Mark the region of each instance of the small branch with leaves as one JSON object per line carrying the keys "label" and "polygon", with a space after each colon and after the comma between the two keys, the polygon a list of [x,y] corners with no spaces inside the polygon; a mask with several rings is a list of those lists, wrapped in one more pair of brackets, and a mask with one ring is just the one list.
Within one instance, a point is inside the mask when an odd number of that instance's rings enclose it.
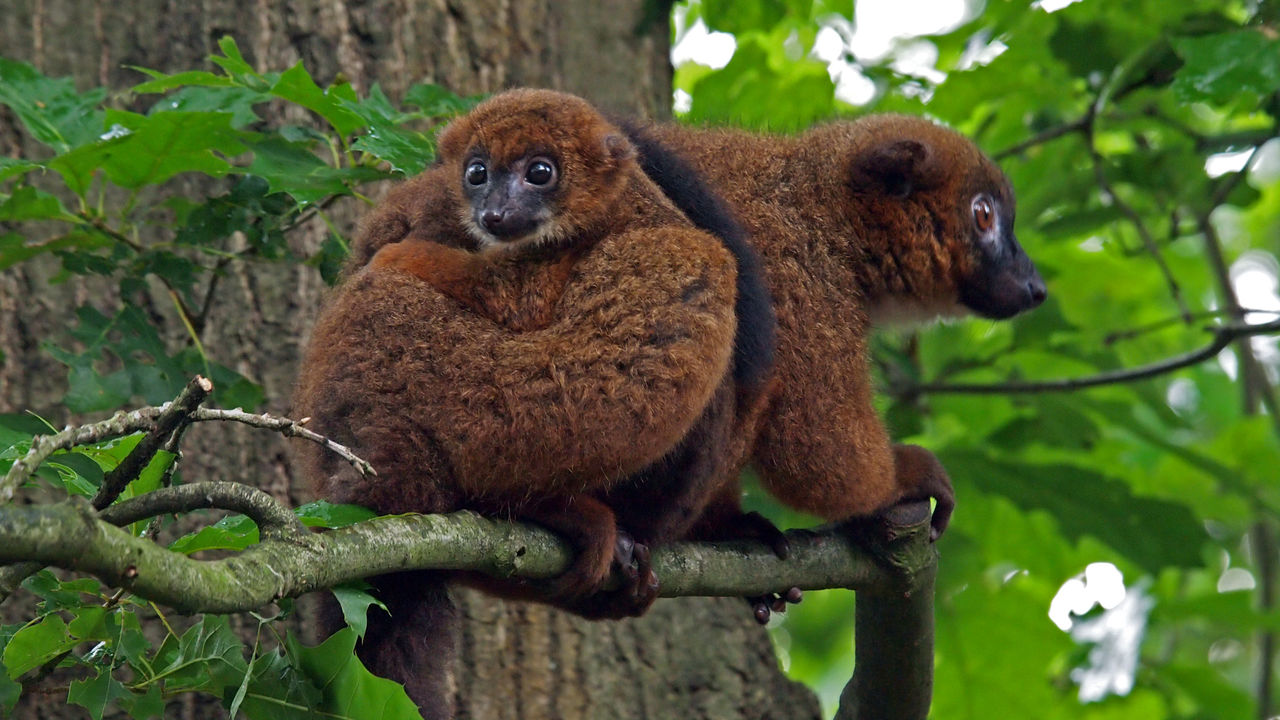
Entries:
{"label": "small branch with leaves", "polygon": [[207,409],[199,406],[212,390],[212,382],[197,375],[175,400],[160,406],[120,412],[101,422],[68,428],[57,434],[33,438],[30,450],[12,466],[0,482],[0,504],[11,501],[15,492],[43,462],[59,451],[145,431],[149,434],[110,475],[93,501],[94,508],[101,509],[112,502],[127,483],[141,471],[170,437],[194,422],[217,421],[233,421],[278,432],[290,437],[298,437],[320,444],[349,462],[363,475],[377,475],[372,466],[345,447],[303,427],[305,422],[263,414],[253,414],[238,410]]}

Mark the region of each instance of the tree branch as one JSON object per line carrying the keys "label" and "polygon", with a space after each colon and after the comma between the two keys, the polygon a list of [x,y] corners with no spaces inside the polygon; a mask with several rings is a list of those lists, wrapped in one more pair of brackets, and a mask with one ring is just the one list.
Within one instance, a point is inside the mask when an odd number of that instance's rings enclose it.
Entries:
{"label": "tree branch", "polygon": [[[288,531],[226,559],[202,561],[165,549],[101,520],[82,499],[49,505],[0,507],[0,562],[32,561],[91,574],[108,583],[187,613],[244,611],[350,580],[407,569],[473,570],[499,577],[550,578],[567,568],[572,557],[570,546],[553,533],[536,526],[492,520],[467,511],[443,515],[412,515],[378,518],[324,533]],[[750,596],[794,586],[804,589],[894,587],[905,575],[859,547],[845,528],[790,532],[791,556],[783,562],[764,543],[675,543],[655,550],[653,565],[662,582],[661,596]],[[145,516],[140,509],[115,518],[121,520]],[[924,561],[932,562],[932,550],[926,538],[913,541],[930,547]]]}
{"label": "tree branch", "polygon": [[1280,332],[1280,320],[1265,323],[1242,325],[1225,325],[1213,329],[1214,340],[1201,349],[1158,362],[1130,369],[1106,372],[1084,377],[1038,381],[976,384],[933,382],[906,387],[897,394],[903,395],[922,394],[1020,394],[1054,392],[1068,392],[1088,388],[1150,378],[1196,364],[1212,357],[1239,338],[1275,332]]}
{"label": "tree branch", "polygon": [[932,695],[934,651],[934,586],[937,567],[933,543],[922,542],[916,534],[927,535],[929,514],[927,503],[894,507],[884,518],[872,522],[880,525],[878,536],[888,536],[888,542],[873,542],[871,546],[884,563],[900,570],[882,583],[860,589],[855,607],[855,672],[841,695],[835,720],[923,720],[928,716]]}
{"label": "tree branch", "polygon": [[186,512],[198,509],[216,508],[230,510],[244,514],[254,521],[263,537],[283,537],[290,532],[299,533],[306,531],[304,526],[288,508],[257,488],[235,482],[201,482],[160,489],[126,500],[99,512],[100,519],[117,526],[124,526],[140,520],[166,514]]}
{"label": "tree branch", "polygon": [[[1183,325],[1186,320],[1182,317],[1172,317],[1127,329],[1114,331],[1107,334],[1102,341],[1104,345],[1110,345],[1176,326]],[[1241,320],[1232,311],[1223,309],[1194,313],[1192,319],[1197,321],[1202,320],[1211,320],[1226,317],[1236,320]],[[1280,310],[1264,310],[1253,308],[1241,308],[1240,312],[1246,314],[1280,315]]]}
{"label": "tree branch", "polygon": [[1066,135],[1081,132],[1086,129],[1091,122],[1091,117],[1087,115],[1076,120],[1049,128],[993,155],[993,159],[998,162],[1012,156],[1021,154],[1032,148]]}

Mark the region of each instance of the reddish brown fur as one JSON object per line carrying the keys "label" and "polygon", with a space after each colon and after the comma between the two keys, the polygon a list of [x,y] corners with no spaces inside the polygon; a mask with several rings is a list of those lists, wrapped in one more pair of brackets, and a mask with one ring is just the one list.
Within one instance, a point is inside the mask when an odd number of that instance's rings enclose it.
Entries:
{"label": "reddish brown fur", "polygon": [[396,269],[418,278],[477,313],[512,330],[523,331],[544,328],[553,321],[560,297],[573,275],[575,265],[586,248],[578,246],[555,252],[533,250],[510,254],[493,251],[486,256],[432,241],[414,239],[388,245],[373,256],[371,267],[382,269]]}
{"label": "reddish brown fur", "polygon": [[[914,446],[893,446],[873,407],[867,341],[873,319],[960,313],[959,290],[976,272],[974,250],[963,227],[968,207],[956,208],[957,199],[974,188],[984,188],[1011,205],[1013,193],[1001,172],[964,137],[921,119],[897,116],[873,116],[853,122],[832,123],[791,139],[666,125],[646,131],[688,159],[739,213],[764,261],[780,329],[774,392],[766,401],[765,417],[751,451],[769,490],[787,504],[832,520],[872,514],[902,500],[936,496],[941,504],[952,502],[950,480],[929,452]],[[902,138],[916,140],[925,151],[916,160],[917,183],[902,197],[875,187],[879,164],[892,164]]]}
{"label": "reddish brown fur", "polygon": [[[357,244],[356,257],[367,257],[372,244],[380,245],[369,264],[373,271],[395,270],[422,280],[479,314],[512,330],[529,331],[546,327],[556,317],[563,291],[575,276],[577,263],[600,238],[662,227],[691,226],[634,163],[634,150],[619,131],[579,100],[548,92],[523,90],[503,94],[448,128],[440,143],[440,165],[412,182],[413,193],[402,193],[378,211]],[[581,562],[600,571],[588,577],[566,578],[579,592],[604,579],[609,566],[599,547],[612,547],[615,534],[599,517],[613,509],[637,540],[649,545],[683,536],[713,497],[717,497],[716,527],[703,523],[701,535],[761,534],[758,526],[741,527],[735,479],[742,453],[729,448],[745,433],[732,431],[735,417],[744,424],[754,420],[750,414],[737,412],[745,391],[751,399],[760,389],[736,389],[728,376],[680,447],[620,486],[599,486],[606,505],[580,497],[575,505],[560,497],[531,504],[521,514],[561,531],[586,553]],[[551,244],[477,247],[466,238],[470,209],[460,189],[466,166],[478,155],[493,169],[508,166],[533,155],[549,155],[560,167],[560,183],[548,201],[555,211],[547,223],[560,230]],[[613,431],[584,422],[587,434]],[[736,491],[717,493],[719,483],[729,483]],[[430,208],[432,215],[420,214],[420,207]],[[566,504],[574,506],[572,512],[560,512]]]}
{"label": "reddish brown fur", "polygon": [[[399,269],[357,266],[388,242],[440,227],[441,211],[451,200],[429,173],[400,187],[365,224],[347,280],[335,292],[318,321],[302,369],[297,398],[298,410],[331,427],[322,429],[373,454],[374,466],[397,481],[356,479],[330,454],[307,452],[324,496],[359,498],[385,512],[448,509],[467,497],[507,510],[538,494],[605,486],[657,460],[695,422],[723,375],[732,337],[733,265],[715,239],[696,231],[640,173],[628,171],[616,190],[617,214],[582,206],[592,199],[573,197],[566,205],[590,220],[575,223],[601,232],[601,237],[578,261],[560,302],[573,308],[539,331],[516,333],[469,313],[458,313],[449,300]],[[517,91],[484,103],[472,113],[477,117],[545,115],[553,128],[560,113],[577,123],[591,107],[567,95]],[[461,162],[461,132],[450,127],[440,145],[446,163]],[[455,224],[438,235],[444,241],[464,245],[466,237]],[[551,139],[574,148],[572,134],[557,129]],[[579,161],[567,151],[562,160],[566,179]],[[396,485],[393,495],[383,498],[379,488]],[[607,219],[627,231],[610,234]],[[455,125],[465,128],[477,122],[469,116]]]}
{"label": "reddish brown fur", "polygon": [[[457,507],[462,498],[483,499],[502,509],[541,492],[576,491],[627,476],[661,456],[692,425],[724,373],[732,336],[733,271],[725,252],[714,241],[687,230],[661,229],[604,239],[577,264],[578,278],[565,289],[563,302],[576,308],[542,330],[518,334],[458,308],[455,302],[408,274],[371,268],[357,274],[334,292],[316,325],[302,369],[295,405],[298,412],[316,418],[316,430],[367,452],[382,477],[359,479],[336,457],[308,449],[303,454],[323,496],[366,504],[382,512],[439,511]],[[582,430],[603,427],[613,432],[584,434]]]}
{"label": "reddish brown fur", "polygon": [[[639,612],[652,600],[652,587],[612,600],[577,599],[597,589],[610,572],[618,536],[614,512],[600,498],[666,457],[694,427],[707,425],[710,400],[723,397],[734,336],[735,260],[716,239],[697,231],[641,173],[630,156],[605,143],[610,127],[578,99],[556,94],[520,92],[495,97],[450,127],[441,142],[443,165],[397,188],[364,225],[344,282],[335,290],[316,325],[302,366],[295,411],[313,418],[311,428],[352,447],[380,471],[377,478],[361,478],[339,459],[313,447],[302,450],[306,470],[321,497],[368,506],[382,513],[447,511],[461,508],[538,521],[563,535],[580,550],[573,567],[547,589],[483,580],[476,584],[505,595],[551,598],[587,616],[609,617]],[[473,254],[458,188],[465,153],[482,133],[491,158],[520,150],[507,136],[491,132],[485,118],[532,143],[522,126],[575,124],[591,142],[557,128],[544,150],[555,153],[568,191],[556,213],[562,243],[496,256]],[[393,617],[374,616],[360,655],[376,671],[403,683],[427,718],[451,717],[450,682],[456,614],[442,588],[443,574],[423,572],[375,579]],[[652,498],[641,520],[662,515],[661,504]],[[690,499],[695,515],[711,493]],[[331,607],[327,624],[335,630],[342,622]],[[597,179],[586,170],[606,166]]]}

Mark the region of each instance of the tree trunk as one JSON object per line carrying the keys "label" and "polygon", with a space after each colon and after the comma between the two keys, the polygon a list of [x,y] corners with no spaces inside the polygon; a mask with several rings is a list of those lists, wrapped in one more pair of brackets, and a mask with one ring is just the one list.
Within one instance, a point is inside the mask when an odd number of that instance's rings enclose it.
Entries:
{"label": "tree trunk", "polygon": [[[73,76],[79,87],[106,86],[117,91],[144,79],[128,65],[171,72],[202,66],[222,35],[233,35],[252,64],[277,71],[301,60],[322,86],[341,72],[362,92],[376,82],[395,99],[413,82],[432,81],[464,94],[487,93],[515,85],[536,85],[579,93],[605,109],[662,118],[669,113],[671,74],[666,21],[640,27],[647,0],[294,0],[278,3],[261,0],[140,0],[125,3],[100,0],[18,0],[7,4],[0,40],[3,55],[32,62],[48,76]],[[766,634],[755,626],[741,601],[697,599],[659,602],[648,616],[637,621],[588,623],[544,607],[496,602],[470,593],[458,593],[465,618],[460,675],[460,717],[480,718],[682,717],[687,718],[811,718],[819,715],[814,695],[782,677]],[[314,269],[300,265],[256,263],[230,267],[201,340],[213,358],[264,386],[267,411],[286,413],[298,357],[325,286]],[[66,370],[41,349],[42,341],[65,339],[67,323],[77,305],[97,302],[102,310],[118,297],[113,283],[77,276],[62,285],[47,285],[57,263],[34,262],[0,273],[0,412],[36,409],[56,424],[69,420],[55,408],[66,387]],[[189,480],[232,480],[253,484],[280,498],[304,501],[306,484],[294,474],[285,440],[221,423],[192,431],[182,471]],[[80,717],[84,713],[56,697],[27,697],[18,708],[18,717]],[[29,150],[7,115],[0,114],[0,150],[11,157]],[[159,291],[151,308],[176,344],[185,334]],[[361,208],[352,202],[336,204],[329,217],[350,233]],[[296,233],[296,248],[310,254],[327,232],[320,223]],[[225,711],[215,704],[186,701],[183,717],[224,717]],[[207,180],[189,180],[198,187],[215,187]]]}

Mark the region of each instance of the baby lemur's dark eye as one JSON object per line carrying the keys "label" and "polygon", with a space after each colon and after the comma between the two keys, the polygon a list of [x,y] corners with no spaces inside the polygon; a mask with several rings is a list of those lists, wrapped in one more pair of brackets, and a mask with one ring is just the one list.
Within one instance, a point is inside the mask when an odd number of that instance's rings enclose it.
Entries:
{"label": "baby lemur's dark eye", "polygon": [[555,168],[550,161],[542,159],[534,159],[529,165],[526,171],[525,180],[532,185],[541,186],[546,185],[554,179],[555,175]]}
{"label": "baby lemur's dark eye", "polygon": [[972,205],[973,217],[976,228],[981,232],[987,232],[993,227],[995,219],[994,209],[990,198],[984,194],[976,196],[973,200]]}
{"label": "baby lemur's dark eye", "polygon": [[479,186],[487,183],[487,169],[483,162],[477,161],[473,161],[466,169],[464,176],[466,182],[473,186]]}

